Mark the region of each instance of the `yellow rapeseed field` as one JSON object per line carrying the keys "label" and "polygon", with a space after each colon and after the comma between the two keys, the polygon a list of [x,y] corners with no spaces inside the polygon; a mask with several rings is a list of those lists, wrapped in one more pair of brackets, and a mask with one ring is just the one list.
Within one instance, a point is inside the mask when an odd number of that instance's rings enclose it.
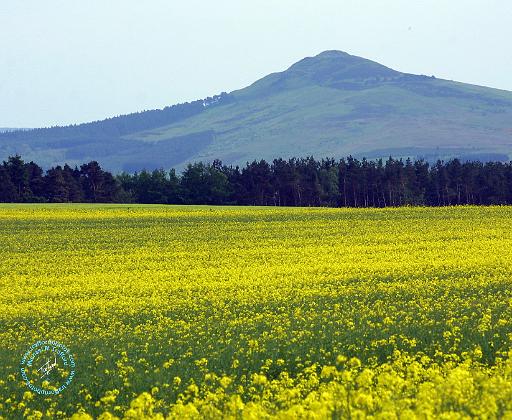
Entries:
{"label": "yellow rapeseed field", "polygon": [[[102,205],[1,205],[0,216],[0,417],[94,419],[237,418],[388,418],[512,418],[512,207],[403,208],[399,209],[327,209]],[[72,382],[58,395],[42,395],[29,389],[19,370],[23,354],[38,340],[54,340],[67,346],[77,364]]]}

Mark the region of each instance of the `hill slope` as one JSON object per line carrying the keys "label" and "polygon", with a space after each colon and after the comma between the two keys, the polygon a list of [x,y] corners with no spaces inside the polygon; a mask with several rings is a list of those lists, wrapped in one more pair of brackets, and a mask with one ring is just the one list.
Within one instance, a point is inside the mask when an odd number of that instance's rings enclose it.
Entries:
{"label": "hill slope", "polygon": [[16,152],[47,165],[66,162],[77,163],[94,159],[113,171],[173,166],[179,168],[191,161],[221,159],[226,163],[241,164],[253,159],[313,155],[317,157],[341,157],[349,154],[368,157],[403,156],[433,158],[459,158],[508,160],[512,155],[512,92],[499,90],[399,72],[365,59],[337,51],[327,51],[315,57],[303,59],[285,71],[267,76],[244,89],[194,102],[80,125],[0,134],[0,152],[3,157]]}

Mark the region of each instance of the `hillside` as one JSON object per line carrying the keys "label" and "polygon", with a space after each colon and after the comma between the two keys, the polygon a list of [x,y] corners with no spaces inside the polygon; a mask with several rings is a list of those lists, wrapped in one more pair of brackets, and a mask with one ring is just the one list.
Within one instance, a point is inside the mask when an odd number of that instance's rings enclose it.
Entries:
{"label": "hillside", "polygon": [[182,167],[189,161],[221,159],[225,163],[242,164],[253,159],[313,155],[317,157],[339,157],[351,154],[357,157],[411,156],[430,159],[456,157],[485,160],[509,160],[512,156],[512,92],[498,90],[396,71],[372,61],[337,51],[328,51],[313,57],[303,59],[283,72],[271,74],[243,89],[215,97],[152,111],[142,112],[81,125],[0,134],[0,156],[5,158],[10,154],[17,153],[46,165],[67,162],[73,164],[95,159],[109,170],[117,171],[161,167]]}

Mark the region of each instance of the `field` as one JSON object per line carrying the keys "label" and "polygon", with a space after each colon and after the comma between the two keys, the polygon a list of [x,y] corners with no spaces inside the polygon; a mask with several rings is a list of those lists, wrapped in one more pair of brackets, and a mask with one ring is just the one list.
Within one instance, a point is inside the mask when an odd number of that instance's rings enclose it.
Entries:
{"label": "field", "polygon": [[[512,207],[405,208],[384,210],[271,208],[57,205],[2,205],[0,209],[0,417],[7,418],[133,418],[270,418],[368,418],[512,418]],[[70,350],[76,362],[76,373],[69,386],[57,395],[41,395],[28,389],[20,373],[21,358],[34,342],[46,339],[59,341]],[[55,385],[46,381],[40,386],[50,389]],[[70,373],[59,369],[62,378]]]}

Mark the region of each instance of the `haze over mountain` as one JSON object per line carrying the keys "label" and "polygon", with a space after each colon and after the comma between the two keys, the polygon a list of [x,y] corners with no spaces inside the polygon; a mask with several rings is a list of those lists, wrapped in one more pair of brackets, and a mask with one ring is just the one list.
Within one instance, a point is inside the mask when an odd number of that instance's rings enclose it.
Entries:
{"label": "haze over mountain", "polygon": [[46,166],[65,163],[78,164],[94,159],[110,170],[117,171],[175,167],[180,169],[189,162],[219,159],[228,164],[242,164],[251,160],[309,156],[338,158],[348,155],[371,158],[392,156],[434,159],[456,157],[475,160],[509,160],[512,156],[512,92],[399,72],[372,61],[337,51],[327,51],[313,57],[303,59],[285,71],[268,75],[246,88],[211,98],[151,111],[141,112],[80,125],[0,133],[0,153],[3,158],[16,153]]}

